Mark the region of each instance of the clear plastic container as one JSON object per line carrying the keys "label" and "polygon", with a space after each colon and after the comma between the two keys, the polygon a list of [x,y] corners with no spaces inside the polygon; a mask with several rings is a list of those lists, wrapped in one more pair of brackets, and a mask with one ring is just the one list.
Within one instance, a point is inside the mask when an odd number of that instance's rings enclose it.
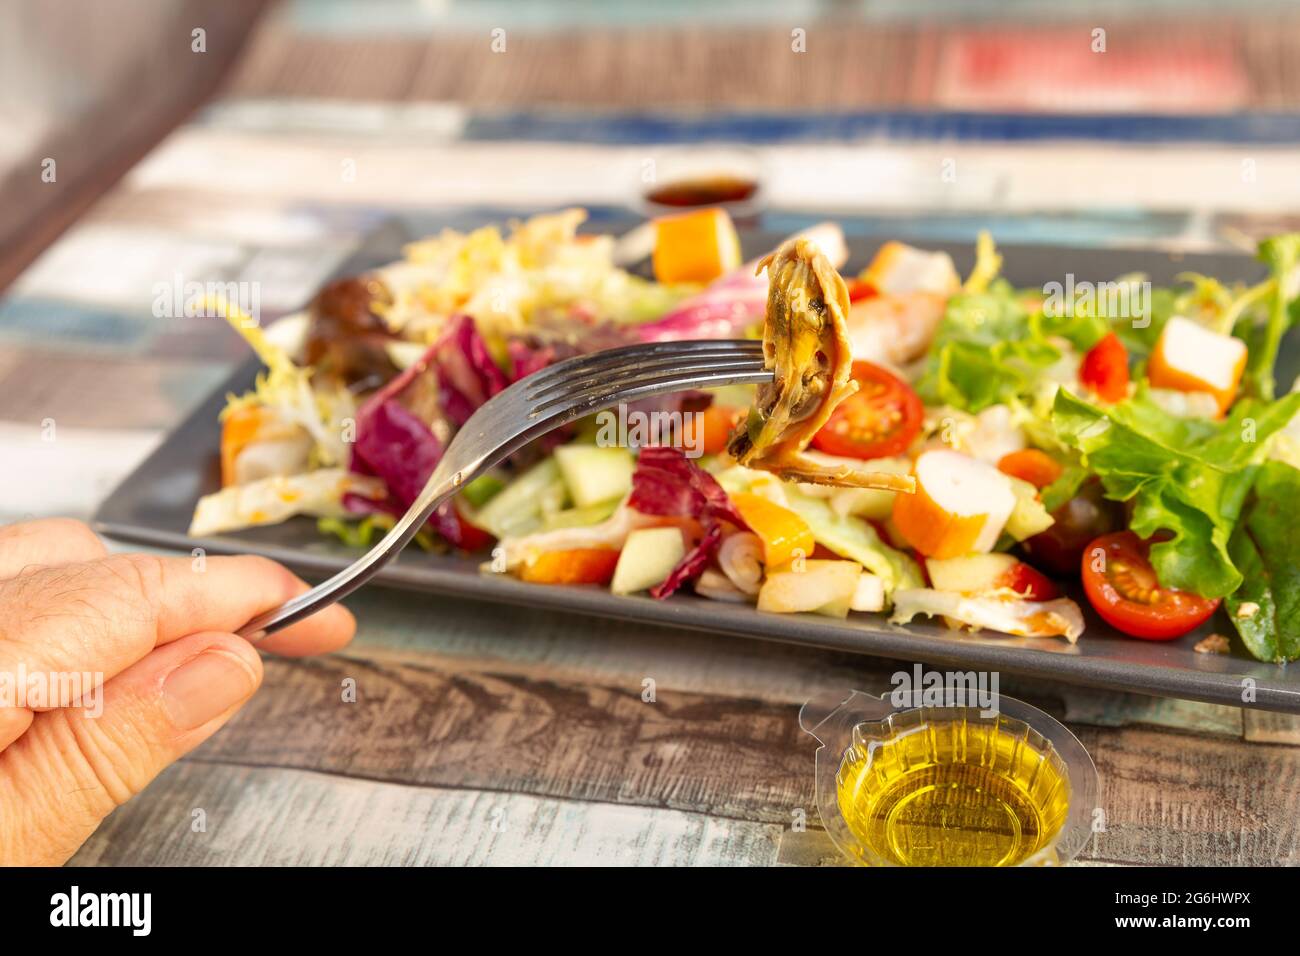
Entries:
{"label": "clear plastic container", "polygon": [[887,693],[878,697],[860,691],[807,702],[800,711],[800,725],[821,744],[816,754],[816,801],[821,818],[835,844],[856,863],[877,866],[1017,866],[1060,865],[1072,860],[1090,838],[1098,794],[1097,770],[1084,747],[1068,729],[1040,709],[1008,697],[998,696],[995,710],[961,705],[966,700],[954,691],[931,691],[920,694]]}

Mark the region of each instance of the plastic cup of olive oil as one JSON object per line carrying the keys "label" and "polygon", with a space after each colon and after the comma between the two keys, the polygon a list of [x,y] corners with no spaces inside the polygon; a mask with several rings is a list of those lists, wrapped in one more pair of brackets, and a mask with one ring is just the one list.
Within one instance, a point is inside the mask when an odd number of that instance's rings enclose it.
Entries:
{"label": "plastic cup of olive oil", "polygon": [[836,845],[857,863],[878,866],[991,866],[1060,865],[1075,857],[1091,836],[1098,789],[1096,769],[1084,748],[1070,731],[1038,708],[1002,695],[992,709],[958,705],[964,699],[953,691],[940,698],[946,703],[933,704],[934,695],[870,695],[856,690],[837,703],[809,701],[800,713],[801,725],[821,743],[816,760],[816,796],[822,820]]}

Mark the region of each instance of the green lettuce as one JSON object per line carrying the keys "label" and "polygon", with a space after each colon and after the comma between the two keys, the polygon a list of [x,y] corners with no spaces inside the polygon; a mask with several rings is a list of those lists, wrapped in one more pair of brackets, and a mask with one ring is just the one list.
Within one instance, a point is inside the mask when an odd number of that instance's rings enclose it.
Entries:
{"label": "green lettuce", "polygon": [[1176,417],[1162,410],[1141,387],[1135,397],[1103,410],[1061,389],[1056,396],[1051,419],[1061,440],[1080,454],[1084,467],[1099,476],[1108,498],[1132,503],[1129,527],[1141,537],[1162,536],[1150,549],[1151,562],[1162,585],[1217,599],[1232,593],[1242,584],[1242,573],[1233,560],[1228,546],[1270,438],[1300,409],[1300,392],[1270,404],[1249,399],[1237,403],[1229,417],[1221,422]]}
{"label": "green lettuce", "polygon": [[923,400],[932,405],[946,405],[974,413],[994,404],[1030,403],[1046,371],[1064,355],[1054,340],[1064,340],[1080,352],[1085,352],[1110,330],[1105,317],[1078,301],[1073,308],[1047,311],[1027,307],[1038,295],[1017,290],[1003,279],[991,283],[985,291],[959,293],[950,299],[935,337],[924,374],[916,387]]}
{"label": "green lettuce", "polygon": [[791,485],[784,488],[788,506],[807,523],[816,541],[837,554],[862,564],[866,570],[882,579],[887,596],[899,589],[923,587],[923,579],[919,566],[909,555],[884,543],[872,525],[860,517],[837,514],[825,500],[807,495]]}
{"label": "green lettuce", "polygon": [[1282,337],[1292,324],[1293,317],[1288,305],[1288,288],[1291,276],[1300,266],[1300,233],[1287,233],[1265,240],[1259,244],[1259,258],[1269,266],[1271,274],[1272,296],[1267,320],[1261,328],[1249,330],[1247,341],[1249,349],[1245,378],[1250,393],[1266,401],[1273,399],[1275,391],[1274,370]]}
{"label": "green lettuce", "polygon": [[1246,514],[1230,539],[1229,553],[1243,576],[1242,585],[1225,600],[1229,616],[1250,653],[1260,661],[1279,662],[1300,659],[1300,542],[1292,527],[1295,503],[1300,500],[1300,471],[1282,462],[1267,461],[1259,470]]}

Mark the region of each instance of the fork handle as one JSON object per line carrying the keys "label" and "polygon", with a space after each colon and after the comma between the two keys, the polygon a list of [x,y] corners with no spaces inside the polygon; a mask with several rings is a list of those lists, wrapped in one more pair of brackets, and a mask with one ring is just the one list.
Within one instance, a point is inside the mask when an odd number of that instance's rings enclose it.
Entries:
{"label": "fork handle", "polygon": [[281,605],[254,618],[235,633],[255,644],[270,635],[312,615],[347,596],[365,583],[408,544],[438,507],[454,496],[458,486],[447,477],[437,481],[439,467],[413,504],[380,541],[355,562],[325,581]]}

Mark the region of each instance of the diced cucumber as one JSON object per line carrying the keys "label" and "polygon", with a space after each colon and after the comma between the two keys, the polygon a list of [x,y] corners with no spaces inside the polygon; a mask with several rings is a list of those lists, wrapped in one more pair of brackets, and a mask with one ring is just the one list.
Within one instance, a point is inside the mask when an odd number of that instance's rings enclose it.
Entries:
{"label": "diced cucumber", "polygon": [[1055,522],[1039,498],[1037,489],[1029,482],[1014,477],[1008,476],[1016,500],[1013,509],[1004,526],[1004,532],[1016,541],[1022,541],[1049,528]]}
{"label": "diced cucumber", "polygon": [[576,507],[548,514],[543,518],[543,525],[546,530],[561,528],[583,527],[598,524],[613,514],[622,498],[616,498],[585,507]]}
{"label": "diced cucumber", "polygon": [[472,523],[499,538],[504,538],[524,534],[540,525],[543,502],[566,490],[558,464],[548,457],[519,476],[472,515]]}
{"label": "diced cucumber", "polygon": [[630,489],[635,462],[631,451],[625,448],[575,444],[555,448],[555,459],[575,504],[581,508],[624,496]]}
{"label": "diced cucumber", "polygon": [[636,529],[628,535],[620,555],[611,584],[611,592],[624,595],[648,589],[662,582],[684,556],[685,550],[681,531],[675,527]]}
{"label": "diced cucumber", "polygon": [[481,475],[465,485],[461,492],[466,503],[475,508],[480,508],[505,487],[505,482],[498,476],[489,472]]}
{"label": "diced cucumber", "polygon": [[538,509],[543,520],[568,508],[571,503],[571,497],[566,483],[562,479],[548,486],[539,494]]}

